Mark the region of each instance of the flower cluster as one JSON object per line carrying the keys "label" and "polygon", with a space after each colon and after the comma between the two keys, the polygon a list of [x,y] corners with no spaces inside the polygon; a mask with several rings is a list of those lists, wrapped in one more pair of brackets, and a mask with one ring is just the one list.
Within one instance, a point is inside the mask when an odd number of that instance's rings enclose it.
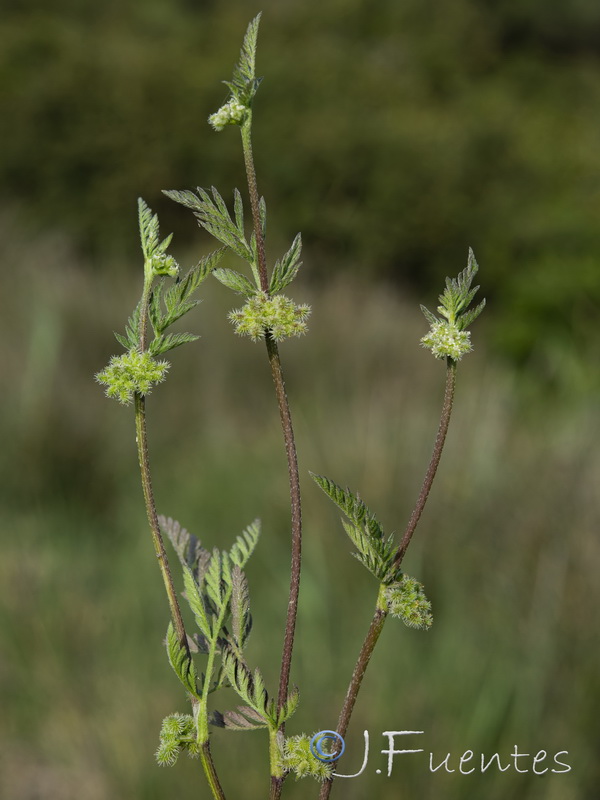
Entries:
{"label": "flower cluster", "polygon": [[173,256],[164,253],[157,250],[151,257],[149,261],[149,266],[153,275],[158,276],[165,275],[171,277],[177,277],[179,271],[179,267]]}
{"label": "flower cluster", "polygon": [[199,757],[200,748],[197,742],[195,726],[192,716],[177,713],[164,718],[160,734],[160,743],[155,755],[159,766],[173,766],[183,748],[191,758]]}
{"label": "flower cluster", "polygon": [[423,346],[430,349],[433,354],[436,358],[450,358],[457,362],[464,355],[472,350],[469,331],[461,330],[454,324],[444,321],[438,321],[432,324],[429,333],[420,340]]}
{"label": "flower cluster", "polygon": [[415,579],[403,574],[400,581],[391,584],[384,589],[384,596],[391,614],[400,619],[409,627],[424,629],[430,628],[433,620],[430,601],[425,597],[423,585]]}
{"label": "flower cluster", "polygon": [[250,298],[242,308],[230,312],[229,318],[234,324],[236,333],[240,335],[248,335],[255,341],[263,338],[268,330],[274,340],[278,341],[293,336],[298,336],[307,332],[306,320],[310,313],[310,305],[297,305],[290,299],[283,295],[277,295],[271,298],[265,292],[258,292]]}
{"label": "flower cluster", "polygon": [[304,734],[286,738],[284,746],[284,766],[286,770],[294,772],[297,779],[307,777],[312,777],[320,781],[323,781],[331,777],[333,766],[316,758],[311,751],[310,746],[311,738]]}
{"label": "flower cluster", "polygon": [[96,380],[106,386],[106,395],[117,400],[124,405],[131,403],[135,392],[145,395],[149,393],[153,385],[163,381],[170,364],[165,361],[157,361],[146,352],[142,353],[137,350],[131,350],[121,356],[113,356],[107,367],[96,375]]}
{"label": "flower cluster", "polygon": [[244,120],[247,111],[247,107],[232,97],[228,102],[223,105],[218,111],[210,115],[208,119],[211,126],[218,132],[228,125],[240,125]]}

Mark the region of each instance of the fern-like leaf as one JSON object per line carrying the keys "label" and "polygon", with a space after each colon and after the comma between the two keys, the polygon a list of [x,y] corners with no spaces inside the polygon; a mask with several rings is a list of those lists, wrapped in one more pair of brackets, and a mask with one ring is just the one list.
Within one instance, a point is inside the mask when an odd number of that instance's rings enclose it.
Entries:
{"label": "fern-like leaf", "polygon": [[197,335],[186,333],[180,333],[178,334],[168,334],[165,336],[161,335],[153,340],[149,348],[150,355],[155,356],[161,355],[177,347],[199,339]]}
{"label": "fern-like leaf", "polygon": [[181,647],[174,629],[172,623],[169,623],[167,634],[167,651],[170,664],[185,688],[189,692],[196,698],[200,699],[200,695],[197,688],[197,680],[198,676],[193,662],[186,648]]}
{"label": "fern-like leaf", "polygon": [[283,706],[277,718],[278,727],[287,721],[295,712],[299,703],[299,690],[295,686],[289,693]]}
{"label": "fern-like leaf", "polygon": [[214,277],[220,282],[237,293],[249,297],[256,293],[256,287],[243,275],[231,269],[217,268],[213,273]]}
{"label": "fern-like leaf", "polygon": [[145,259],[151,258],[159,246],[159,224],[157,215],[154,214],[142,198],[138,198],[138,215],[141,243]]}
{"label": "fern-like leaf", "polygon": [[329,498],[343,511],[349,521],[342,521],[343,527],[358,551],[355,555],[380,581],[385,582],[392,580],[395,573],[393,566],[393,561],[395,553],[392,537],[385,537],[382,527],[375,516],[361,499],[347,488],[343,489],[328,478],[310,473],[315,481]]}
{"label": "fern-like leaf", "polygon": [[231,635],[230,639],[231,645],[240,658],[252,627],[252,618],[250,612],[249,592],[248,587],[247,578],[238,565],[235,564],[231,572],[232,584],[230,604],[231,604]]}
{"label": "fern-like leaf", "polygon": [[254,550],[259,539],[261,528],[260,520],[256,519],[248,526],[244,530],[241,535],[237,537],[236,541],[231,548],[229,552],[229,556],[232,563],[243,569],[248,561]]}
{"label": "fern-like leaf", "polygon": [[194,616],[197,624],[202,634],[211,642],[214,638],[214,633],[212,628],[211,619],[212,615],[207,608],[205,600],[202,596],[196,583],[192,572],[187,566],[184,570],[184,582],[186,598]]}
{"label": "fern-like leaf", "polygon": [[234,654],[232,650],[223,652],[223,666],[232,687],[245,703],[259,715],[264,721],[272,726],[276,726],[276,721],[271,711],[269,697],[265,687],[264,680],[258,668],[252,673],[246,664]]}
{"label": "fern-like leaf", "polygon": [[138,349],[140,344],[139,336],[141,307],[139,303],[129,318],[126,326],[125,335],[115,334],[115,336],[119,342],[127,351]]}
{"label": "fern-like leaf", "polygon": [[261,16],[260,12],[249,24],[245,35],[238,63],[234,66],[232,81],[225,81],[235,99],[242,104],[248,106],[251,102],[261,81],[255,77],[255,65],[258,30]]}
{"label": "fern-like leaf", "polygon": [[211,556],[210,552],[203,548],[198,538],[191,534],[174,519],[160,515],[158,519],[161,528],[167,535],[183,567],[190,569],[196,582],[201,583]]}
{"label": "fern-like leaf", "polygon": [[215,726],[239,731],[244,730],[256,730],[268,727],[268,722],[259,714],[253,709],[248,706],[238,706],[236,711],[214,712],[210,715],[210,722]]}
{"label": "fern-like leaf", "polygon": [[299,259],[301,254],[302,244],[301,234],[298,232],[290,248],[282,258],[276,262],[271,278],[270,285],[270,289],[271,293],[276,293],[282,290],[293,281],[302,263]]}

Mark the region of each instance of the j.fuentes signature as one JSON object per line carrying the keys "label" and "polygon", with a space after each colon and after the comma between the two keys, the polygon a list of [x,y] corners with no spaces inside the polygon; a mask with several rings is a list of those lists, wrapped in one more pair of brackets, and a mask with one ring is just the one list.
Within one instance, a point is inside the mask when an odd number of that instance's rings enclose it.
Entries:
{"label": "j.fuentes signature", "polygon": [[[467,750],[458,757],[448,753],[442,758],[430,752],[428,762],[429,771],[433,773],[439,770],[466,775],[476,772],[484,773],[490,768],[503,772],[512,769],[520,773],[532,772],[537,775],[542,775],[548,772],[558,774],[570,772],[572,768],[565,760],[569,752],[564,750],[551,755],[543,749],[534,754],[520,751],[519,746],[515,745],[512,753],[502,756],[497,753],[490,755]],[[314,756],[324,762],[333,762],[338,760],[345,750],[345,740],[335,731],[325,730],[314,735],[311,742],[311,750]],[[387,777],[391,776],[395,757],[425,753],[423,748],[397,749],[396,737],[422,735],[424,731],[383,731],[382,736],[387,737],[387,747],[380,751],[382,755],[387,755]],[[360,770],[353,774],[333,773],[336,778],[355,778],[364,773],[368,765],[370,743],[369,730],[364,730],[365,745],[363,761]],[[382,769],[376,769],[376,774],[381,774]]]}

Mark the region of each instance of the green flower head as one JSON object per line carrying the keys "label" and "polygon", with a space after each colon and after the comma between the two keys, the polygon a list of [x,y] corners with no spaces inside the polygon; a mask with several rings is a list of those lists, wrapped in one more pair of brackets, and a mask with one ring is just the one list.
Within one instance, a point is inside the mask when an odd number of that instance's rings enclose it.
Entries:
{"label": "green flower head", "polygon": [[306,320],[310,313],[310,307],[306,305],[297,305],[290,299],[283,295],[276,295],[270,298],[265,292],[256,292],[241,309],[234,310],[229,315],[229,319],[234,323],[236,334],[241,335],[246,335],[256,341],[265,336],[267,330],[275,341],[279,341],[292,336],[298,336],[307,332]]}
{"label": "green flower head", "polygon": [[311,751],[310,746],[311,738],[304,734],[290,737],[285,740],[284,749],[284,765],[287,770],[295,773],[297,779],[308,777],[312,777],[320,781],[324,781],[330,777],[333,770],[332,764],[324,762],[315,757]]}
{"label": "green flower head", "polygon": [[184,714],[177,713],[164,718],[160,733],[160,743],[155,755],[157,761],[160,766],[171,766],[175,764],[181,750],[185,750],[191,758],[199,757],[200,749],[197,740],[195,726],[192,716]]}
{"label": "green flower head", "polygon": [[421,344],[430,350],[436,358],[450,358],[458,362],[464,355],[473,349],[471,344],[469,331],[459,330],[457,326],[451,323],[444,321],[439,321],[432,324],[429,333],[420,340]]}
{"label": "green flower head", "polygon": [[113,356],[107,367],[96,375],[96,380],[106,386],[106,395],[117,400],[124,405],[131,403],[135,392],[146,395],[150,392],[153,385],[163,381],[170,364],[165,361],[158,361],[151,357],[147,352],[141,353],[137,350],[132,350],[121,356]]}
{"label": "green flower head", "polygon": [[422,629],[427,629],[431,627],[433,620],[430,602],[425,595],[423,585],[415,579],[404,574],[400,580],[391,584],[384,589],[384,595],[390,614],[402,620],[407,626]]}
{"label": "green flower head", "polygon": [[221,132],[226,125],[241,125],[246,117],[247,107],[232,97],[228,102],[223,105],[218,111],[209,116],[208,121],[215,131]]}

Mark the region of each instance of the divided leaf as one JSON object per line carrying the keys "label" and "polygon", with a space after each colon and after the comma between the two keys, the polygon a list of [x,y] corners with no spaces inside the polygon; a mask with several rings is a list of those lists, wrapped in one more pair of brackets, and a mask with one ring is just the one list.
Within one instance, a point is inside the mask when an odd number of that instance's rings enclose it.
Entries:
{"label": "divided leaf", "polygon": [[196,622],[202,634],[211,642],[214,637],[211,622],[211,617],[207,608],[205,602],[195,581],[192,571],[188,567],[184,567],[184,584],[187,601],[194,615]]}
{"label": "divided leaf", "polygon": [[169,623],[167,634],[167,651],[170,664],[185,688],[195,697],[200,699],[200,695],[197,687],[197,680],[198,676],[193,662],[187,650],[181,646],[172,624],[173,623]]}
{"label": "divided leaf", "polygon": [[273,293],[279,292],[293,281],[302,263],[299,259],[301,254],[302,244],[301,234],[298,232],[290,248],[282,258],[281,260],[277,260],[271,277],[270,286],[270,292]]}
{"label": "divided leaf", "polygon": [[141,244],[145,259],[150,259],[159,246],[159,227],[158,216],[154,214],[142,198],[138,198],[138,214]]}
{"label": "divided leaf", "polygon": [[299,703],[299,691],[297,687],[294,687],[289,693],[285,702],[278,716],[277,721],[278,726],[279,726],[286,722],[296,711]]}
{"label": "divided leaf", "polygon": [[386,538],[382,528],[375,516],[361,499],[347,488],[343,489],[332,481],[325,477],[310,473],[314,480],[329,498],[340,508],[349,521],[342,521],[343,527],[358,551],[355,556],[372,574],[382,582],[387,583],[394,579],[396,572],[393,566],[395,552],[392,535]]}
{"label": "divided leaf", "polygon": [[139,333],[141,307],[139,303],[138,304],[129,318],[126,327],[125,336],[115,333],[115,337],[120,344],[128,351],[136,349],[139,347],[140,339],[140,331]]}
{"label": "divided leaf", "polygon": [[[214,548],[204,578],[204,584],[205,596],[208,598],[214,609],[215,616],[220,616],[225,610],[225,606],[229,599],[232,585],[229,558],[227,553]],[[218,630],[214,630],[214,635],[218,634]]]}
{"label": "divided leaf", "polygon": [[[244,530],[233,545],[230,552],[214,548],[211,554],[200,546],[199,541],[173,520],[160,517],[160,524],[167,533],[184,567],[184,581],[187,600],[207,645],[202,640],[202,646],[215,647],[218,652],[226,646],[232,647],[240,657],[251,630],[251,620],[247,580],[242,570],[254,549],[260,535],[260,522],[256,520]],[[231,614],[233,625],[231,634],[224,625]]]}
{"label": "divided leaf", "polygon": [[180,333],[178,334],[169,334],[165,336],[161,335],[154,339],[148,349],[149,355],[156,356],[161,355],[170,350],[187,343],[197,340],[199,336],[187,333]]}
{"label": "divided leaf", "polygon": [[215,187],[212,187],[210,195],[205,189],[198,187],[197,195],[189,191],[177,191],[169,190],[164,192],[167,196],[191,209],[196,217],[200,225],[219,241],[228,247],[246,261],[252,262],[252,252],[246,240],[243,226],[243,222],[240,218],[241,208],[241,199],[234,198],[234,207],[236,222],[233,221],[223,199]]}
{"label": "divided leaf", "polygon": [[253,709],[248,706],[238,706],[236,711],[226,711],[222,713],[215,711],[210,716],[210,721],[214,726],[235,730],[256,730],[268,727],[267,721],[258,713]]}
{"label": "divided leaf", "polygon": [[253,674],[246,664],[236,656],[234,652],[230,650],[223,653],[223,667],[232,687],[250,708],[267,724],[271,727],[276,726],[276,722],[265,686],[263,677],[257,668]]}
{"label": "divided leaf", "polygon": [[260,520],[256,519],[239,535],[229,552],[229,556],[233,564],[238,565],[242,570],[253,553],[259,538],[261,529]]}
{"label": "divided leaf", "polygon": [[188,567],[192,572],[197,583],[201,582],[211,556],[210,552],[203,548],[198,538],[191,534],[174,519],[159,514],[158,520],[160,527],[167,535],[183,567]]}
{"label": "divided leaf", "polygon": [[153,355],[158,355],[198,337],[188,333],[172,334],[163,336],[165,330],[198,305],[199,300],[190,298],[206,278],[214,271],[225,250],[220,249],[201,259],[195,266],[190,269],[183,279],[174,283],[167,291],[163,292],[163,282],[157,284],[152,293],[149,308],[150,319],[156,338],[152,343],[150,349]]}
{"label": "divided leaf", "polygon": [[[437,309],[441,316],[460,331],[465,330],[479,315],[485,306],[485,299],[474,308],[467,311],[468,307],[471,303],[480,287],[470,287],[479,268],[472,249],[470,247],[467,266],[456,278],[446,278],[446,284],[444,292],[438,298],[440,304]],[[439,324],[440,320],[425,307],[421,305],[421,309],[429,323],[433,326]]]}
{"label": "divided leaf", "polygon": [[237,655],[240,657],[249,635],[252,627],[252,618],[250,613],[249,592],[247,579],[240,567],[236,564],[231,571],[232,585],[231,598],[230,602],[231,606],[231,635],[230,642]]}
{"label": "divided leaf", "polygon": [[213,273],[214,277],[221,283],[234,291],[247,297],[256,293],[256,289],[246,277],[238,272],[230,269],[218,268]]}
{"label": "divided leaf", "polygon": [[234,66],[232,80],[225,82],[235,99],[244,106],[249,106],[261,81],[255,77],[255,65],[258,29],[261,16],[260,12],[249,24],[243,42],[238,63]]}

